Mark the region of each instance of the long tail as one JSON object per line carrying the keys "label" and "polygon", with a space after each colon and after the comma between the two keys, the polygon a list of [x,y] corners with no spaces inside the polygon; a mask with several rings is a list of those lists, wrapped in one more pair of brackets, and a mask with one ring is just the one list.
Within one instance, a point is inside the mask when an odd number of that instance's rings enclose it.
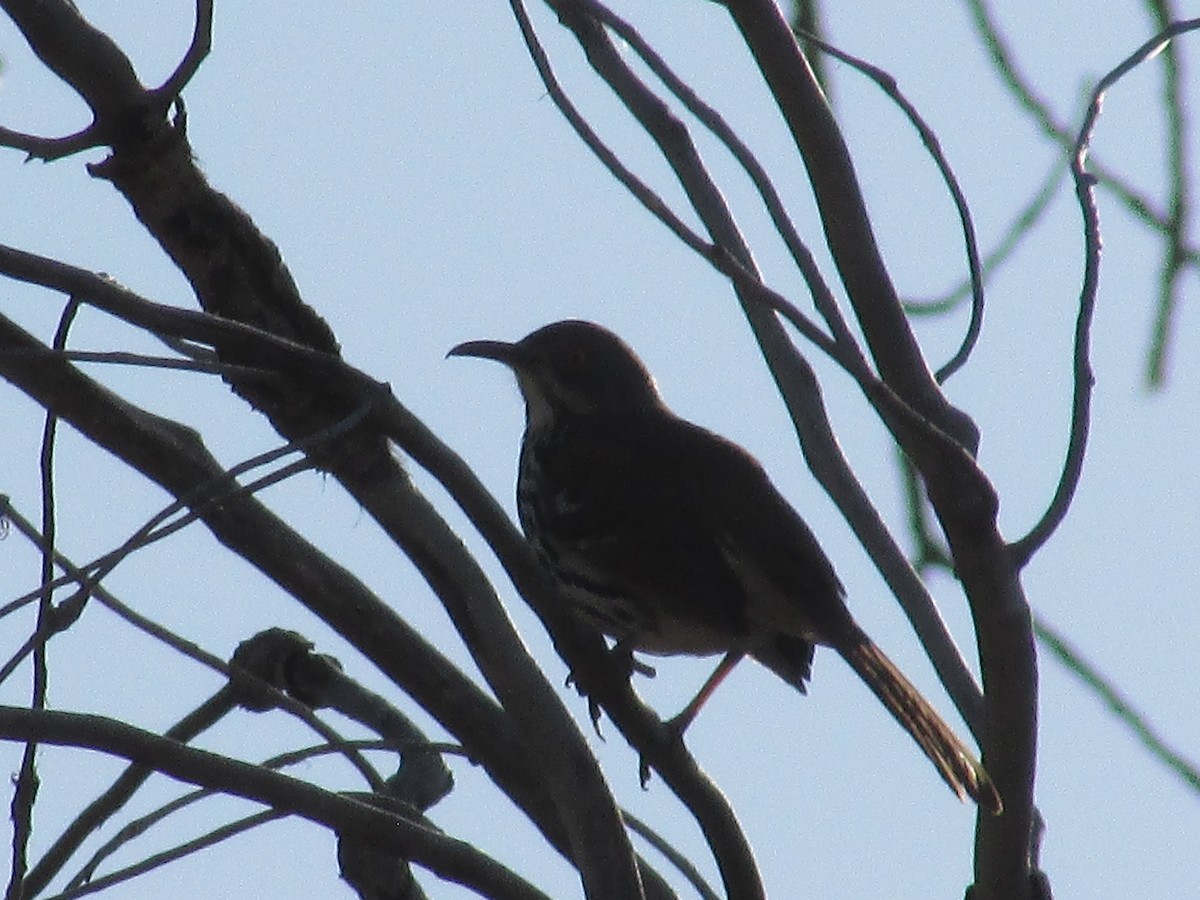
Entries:
{"label": "long tail", "polygon": [[935,766],[943,779],[961,799],[968,795],[982,808],[998,815],[1002,810],[1001,798],[985,769],[925,699],[883,652],[864,634],[860,633],[860,640],[838,647],[838,651],[915,741]]}

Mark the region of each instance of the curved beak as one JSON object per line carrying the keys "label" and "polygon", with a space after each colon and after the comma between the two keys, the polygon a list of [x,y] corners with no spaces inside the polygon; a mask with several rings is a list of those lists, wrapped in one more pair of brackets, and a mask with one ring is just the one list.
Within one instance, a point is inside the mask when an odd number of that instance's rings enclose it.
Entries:
{"label": "curved beak", "polygon": [[525,360],[525,356],[516,344],[500,341],[482,340],[464,342],[454,347],[447,353],[447,357],[455,356],[474,357],[494,360],[502,363],[514,369]]}

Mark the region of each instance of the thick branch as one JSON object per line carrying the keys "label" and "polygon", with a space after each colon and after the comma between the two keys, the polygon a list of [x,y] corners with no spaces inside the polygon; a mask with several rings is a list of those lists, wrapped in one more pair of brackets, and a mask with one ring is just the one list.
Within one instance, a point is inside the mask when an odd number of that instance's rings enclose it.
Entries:
{"label": "thick branch", "polygon": [[[918,429],[896,428],[896,422],[885,417],[900,443],[923,476],[935,510],[947,538],[975,620],[988,717],[983,760],[1005,800],[1003,817],[980,816],[975,875],[982,896],[1027,897],[1036,739],[1037,668],[1030,613],[1014,565],[996,524],[997,501],[994,489],[967,453],[952,453]],[[773,93],[807,166],[831,249],[882,377],[901,397],[942,432],[956,436],[970,452],[977,443],[975,425],[945,400],[921,356],[880,256],[849,154],[828,106],[785,21],[771,0],[729,0],[728,6]]]}
{"label": "thick branch", "polygon": [[[365,424],[308,453],[340,481],[413,560],[444,602],[477,662],[539,760],[539,774],[560,811],[573,858],[591,890],[609,897],[642,896],[632,850],[615,804],[581,735],[522,645],[479,566],[432,508],[414,489],[377,431]],[[124,195],[138,218],[188,278],[203,309],[335,356],[340,350],[329,326],[303,301],[274,244],[259,232],[245,211],[211,187],[197,167],[181,124],[155,121],[147,131],[114,144],[111,157],[89,171],[108,180]],[[226,379],[290,442],[319,432],[351,414],[345,399],[313,390],[304,381],[250,379],[226,369]],[[58,74],[74,70],[69,37],[85,27],[58,9],[70,4],[46,2],[34,5],[19,24],[47,66]],[[112,92],[120,96],[111,106],[130,108],[157,98],[130,79],[108,84],[102,71],[86,70],[72,84],[90,104],[92,94]],[[222,362],[246,365],[257,363],[217,345]],[[55,11],[55,29],[38,12],[49,7]],[[92,110],[100,120],[110,105]]]}
{"label": "thick branch", "polygon": [[[419,440],[456,460],[460,470],[459,489],[476,498],[467,503],[491,511],[491,537],[503,548],[506,566],[519,577],[533,596],[537,591],[528,587],[540,572],[527,547],[498,506],[464,465],[391,397],[379,397],[380,385],[333,357],[236,323],[198,313],[150,303],[113,283],[67,265],[0,247],[0,270],[26,280],[75,293],[131,323],[179,338],[225,346],[270,367],[272,371],[310,385],[312,390],[340,398],[348,407],[374,402],[378,405],[373,422],[404,447],[419,434]],[[577,843],[600,870],[615,871],[620,867],[604,857],[606,852],[630,853],[624,830],[617,841],[600,839],[569,841],[558,827],[560,818],[544,805],[546,798],[539,793],[556,774],[560,786],[559,803],[565,803],[582,829],[603,828],[603,819],[591,805],[603,782],[594,783],[589,792],[580,780],[579,766],[562,752],[571,741],[588,753],[576,728],[567,720],[566,730],[551,727],[529,695],[508,691],[508,698],[529,720],[526,724],[547,747],[537,753],[492,741],[492,737],[506,732],[514,742],[520,738],[488,716],[474,719],[475,710],[463,710],[463,719],[447,720],[436,695],[432,697],[405,680],[396,680],[470,749],[473,756],[482,760],[496,782],[531,816],[555,846],[573,859]],[[376,487],[361,498],[386,523],[435,586],[447,592],[442,596],[466,640],[492,654],[491,661],[479,661],[495,682],[519,680],[518,667],[531,665],[523,654],[504,647],[498,637],[508,620],[481,620],[470,604],[480,602],[457,587],[458,568],[445,562],[447,554],[464,553],[456,537],[447,538],[447,528],[416,492],[395,494]],[[44,394],[16,375],[23,372],[31,377],[45,373],[47,362],[28,355],[39,345],[17,328],[13,346],[25,352],[0,359],[0,371],[44,404],[68,409],[64,416],[92,439],[121,455],[130,451],[123,442],[131,439],[123,415],[132,415],[143,428],[177,430],[196,440],[192,432],[133,408],[99,388],[57,357],[52,361],[85,388],[69,383],[62,398],[43,384]],[[297,592],[297,597],[344,635],[395,680],[397,676],[389,660],[422,663],[422,653],[404,654],[404,642],[379,631],[369,623],[384,607],[372,597],[345,608],[339,601],[346,590],[325,590],[319,584],[314,597]],[[298,568],[294,575],[305,576],[308,545],[296,539],[307,550],[289,549],[289,542],[272,540],[272,527],[250,525],[250,536],[264,537],[267,547],[253,549],[268,553],[267,564],[221,533],[220,524],[205,514],[204,519],[216,535],[294,594],[297,588],[271,567],[276,564]],[[80,401],[84,412],[95,413],[101,426],[112,427],[113,433],[89,431],[86,423],[71,419],[74,401]],[[649,867],[641,864],[649,896],[667,896],[670,892]],[[598,651],[590,656],[589,672],[604,669],[605,656]],[[142,471],[171,489],[172,480],[150,468]],[[547,597],[552,614],[557,605],[551,591],[542,587],[540,596]],[[218,509],[204,508],[205,513],[240,512],[224,503]],[[169,453],[152,454],[170,470]],[[131,413],[114,414],[98,398]],[[555,625],[555,633],[569,630],[574,620]],[[493,772],[487,759],[498,752],[498,768]],[[215,478],[225,474],[214,461],[209,460]],[[187,496],[187,490],[175,481],[176,496]],[[543,700],[562,708],[553,693]],[[346,623],[345,616],[353,610],[362,613]],[[256,510],[262,509],[251,499],[238,496]],[[525,773],[519,777],[507,768],[513,766]],[[269,551],[279,551],[283,557],[276,561]],[[190,490],[206,481],[199,477]],[[265,510],[270,524],[279,525]]]}
{"label": "thick branch", "polygon": [[[529,748],[497,706],[357,579],[290,528],[250,495],[232,494],[217,504],[203,505],[196,511],[217,539],[268,576],[337,631],[434,716],[479,760],[499,786],[526,812],[557,847],[566,847],[557,812],[542,789],[540,765],[532,760]],[[147,413],[116,397],[59,359],[3,352],[18,349],[28,354],[42,345],[5,319],[0,319],[0,374],[89,438],[177,497],[193,495],[196,488],[224,477],[226,473],[190,429]]]}

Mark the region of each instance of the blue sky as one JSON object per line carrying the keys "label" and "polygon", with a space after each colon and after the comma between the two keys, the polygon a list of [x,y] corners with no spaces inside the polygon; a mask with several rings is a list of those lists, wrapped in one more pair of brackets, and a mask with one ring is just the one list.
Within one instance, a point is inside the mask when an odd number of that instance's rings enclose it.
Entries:
{"label": "blue sky", "polygon": [[[727,284],[634,204],[569,131],[537,80],[506,5],[413,3],[350,9],[312,4],[218,4],[214,50],[186,94],[192,144],[205,173],[277,242],[307,301],[332,323],[349,361],[384,381],[474,466],[511,511],[521,401],[504,371],[443,355],[467,338],[514,339],[555,318],[588,317],[619,331],[641,352],[674,410],[751,448],[817,533],[847,586],[854,614],[944,712],[951,710],[905,621],[847,527],[809,475]],[[1195,449],[1200,382],[1195,273],[1186,279],[1166,390],[1148,393],[1143,378],[1160,250],[1111,198],[1100,198],[1106,246],[1094,340],[1095,425],[1083,482],[1070,518],[1024,575],[1031,604],[1113,678],[1177,748],[1200,757],[1200,707],[1190,670],[1199,632]],[[922,757],[838,658],[819,652],[808,698],[750,664],[735,673],[689,732],[688,744],[740,813],[772,896],[891,897],[958,897],[970,874],[971,810],[954,803]],[[1200,882],[1200,806],[1060,665],[1043,656],[1038,800],[1047,823],[1042,862],[1061,897],[1192,896]],[[971,364],[947,389],[982,427],[981,463],[999,488],[1005,536],[1020,537],[1052,495],[1067,433],[1071,337],[1083,258],[1079,211],[1063,189],[1024,247],[991,281],[984,336]],[[968,196],[986,249],[1053,165],[1053,152],[998,88],[957,4],[938,4],[916,18],[905,3],[878,2],[867,17],[830,9],[827,20],[835,43],[891,71],[937,132]],[[907,296],[935,295],[964,274],[954,212],[916,138],[873,87],[836,65],[833,93],[894,279]],[[3,242],[106,273],[154,300],[191,306],[188,289],[111,188],[87,177],[78,158],[45,165],[0,152]],[[296,628],[378,690],[389,690],[354,653],[201,531],[192,529],[122,565],[108,588],[219,655],[270,624]],[[802,169],[719,5],[665,2],[620,7],[734,125],[770,167],[804,235],[819,235]],[[52,705],[116,715],[162,730],[219,684],[94,610],[82,629],[53,643]],[[1093,5],[1012,3],[1001,20],[1031,77],[1063,121],[1077,122],[1084,88],[1152,33],[1140,8],[1114,4],[1097,22]],[[439,606],[406,562],[332,481],[308,474],[267,492],[265,499],[459,660],[466,657]],[[120,889],[120,897],[276,895],[302,888],[338,897],[332,846],[318,829],[294,823],[276,825]],[[60,547],[78,561],[108,550],[168,501],[66,429],[59,453]],[[201,428],[214,452],[230,465],[275,445],[275,435],[213,379],[129,369],[88,369],[139,404]],[[555,897],[577,893],[575,877],[465,762],[454,763],[460,788],[431,814],[442,827],[493,852]],[[1164,192],[1158,67],[1152,62],[1110,93],[1093,154],[1156,198]],[[65,134],[87,123],[82,105],[41,70],[6,22],[0,25],[0,124],[45,134]],[[886,436],[847,379],[816,358],[839,439],[885,517],[903,530],[902,497]],[[566,85],[614,146],[673,203],[680,196],[646,141],[602,90],[550,15],[533,12]],[[188,42],[189,4],[79,4],[128,51],[145,83],[160,83]],[[619,798],[713,873],[697,831],[660,782],[639,791],[636,757],[611,727],[594,747]],[[0,388],[0,486],[29,517],[36,514],[38,410],[11,389]],[[771,284],[803,304],[805,298],[742,180],[709,141],[701,142]],[[45,834],[116,767],[48,749],[42,753]],[[243,717],[222,726],[204,745],[257,758],[310,738],[285,721]],[[703,679],[708,662],[673,660],[640,689],[660,713],[673,715]],[[73,330],[74,347],[158,352],[153,341],[88,311]],[[60,298],[4,283],[3,312],[49,339]],[[556,684],[566,672],[490,557],[486,561],[519,629]],[[0,580],[8,597],[36,583],[37,559],[13,535],[0,545]],[[917,326],[934,365],[954,350],[965,316]],[[962,646],[972,645],[957,585],[939,575],[930,584]],[[29,623],[0,620],[0,646],[15,647]],[[180,824],[174,840],[222,819],[220,811]],[[473,547],[480,542],[435,488],[433,495]],[[23,702],[27,691],[18,678],[0,687],[0,702]],[[425,879],[431,897],[460,897],[463,891]],[[314,763],[296,774],[317,779],[328,773]],[[582,724],[585,706],[563,692]]]}

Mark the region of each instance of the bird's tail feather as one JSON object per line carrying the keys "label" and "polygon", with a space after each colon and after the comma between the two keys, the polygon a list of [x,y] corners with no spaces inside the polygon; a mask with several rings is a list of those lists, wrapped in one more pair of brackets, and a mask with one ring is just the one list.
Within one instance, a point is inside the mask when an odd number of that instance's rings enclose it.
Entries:
{"label": "bird's tail feather", "polygon": [[1002,812],[1001,798],[985,769],[919,692],[877,645],[863,634],[860,639],[837,649],[848,663],[916,742],[934,765],[943,779],[959,797],[969,796],[981,807],[995,814]]}

